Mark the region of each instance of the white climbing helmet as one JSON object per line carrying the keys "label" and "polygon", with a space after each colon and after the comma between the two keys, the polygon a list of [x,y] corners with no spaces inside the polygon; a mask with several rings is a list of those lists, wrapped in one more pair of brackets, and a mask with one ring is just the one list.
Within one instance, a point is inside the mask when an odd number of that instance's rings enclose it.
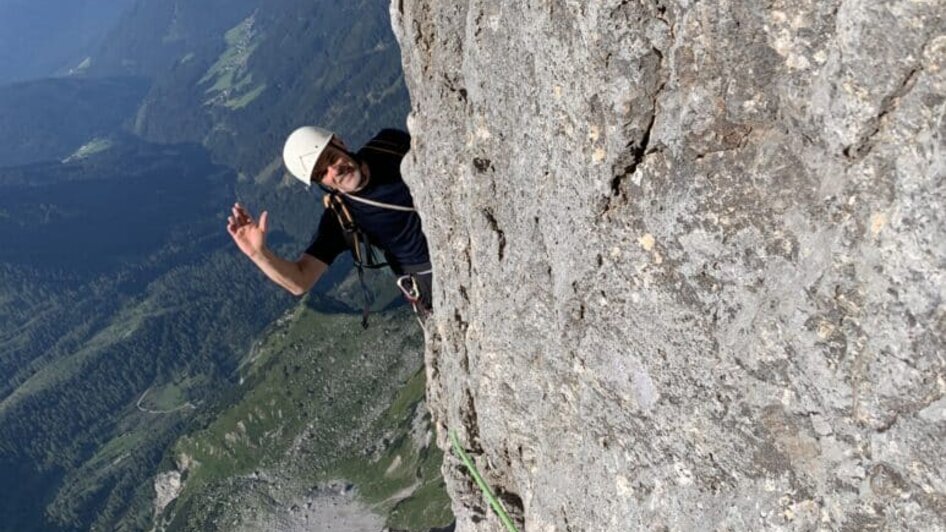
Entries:
{"label": "white climbing helmet", "polygon": [[320,156],[331,141],[334,135],[331,131],[322,128],[311,126],[305,126],[297,129],[290,134],[285,143],[283,151],[283,158],[286,166],[291,174],[308,186],[311,182],[311,174]]}

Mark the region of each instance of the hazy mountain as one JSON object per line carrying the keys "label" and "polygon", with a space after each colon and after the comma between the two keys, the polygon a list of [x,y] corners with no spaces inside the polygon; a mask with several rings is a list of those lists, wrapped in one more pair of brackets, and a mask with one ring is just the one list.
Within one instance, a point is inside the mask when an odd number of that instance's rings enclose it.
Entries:
{"label": "hazy mountain", "polygon": [[106,34],[121,14],[135,0],[0,0],[0,84],[67,73],[71,70],[81,70],[83,61],[93,49],[100,45]]}

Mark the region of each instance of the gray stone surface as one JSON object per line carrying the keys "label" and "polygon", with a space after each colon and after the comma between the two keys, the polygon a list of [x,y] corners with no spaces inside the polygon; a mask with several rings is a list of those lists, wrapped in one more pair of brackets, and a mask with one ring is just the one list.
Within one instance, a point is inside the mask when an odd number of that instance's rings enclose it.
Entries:
{"label": "gray stone surface", "polygon": [[[393,0],[391,10],[411,95],[413,148],[404,166],[434,253],[436,312],[428,328],[429,405],[439,429],[438,444],[447,449],[446,429],[455,429],[489,482],[500,490],[526,530],[946,529],[946,117],[946,0],[601,1],[551,0],[540,2]],[[501,527],[454,458],[443,465],[461,530],[497,530]]]}

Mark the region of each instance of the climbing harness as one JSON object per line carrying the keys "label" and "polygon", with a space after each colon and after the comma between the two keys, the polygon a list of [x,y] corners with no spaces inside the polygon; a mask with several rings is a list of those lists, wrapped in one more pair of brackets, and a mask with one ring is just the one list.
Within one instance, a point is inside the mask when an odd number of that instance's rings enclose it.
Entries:
{"label": "climbing harness", "polygon": [[518,531],[499,500],[495,496],[486,482],[482,478],[475,465],[460,445],[455,431],[451,430],[449,434],[452,442],[453,449],[466,467],[499,518],[509,532],[518,532]]}
{"label": "climbing harness", "polygon": [[364,280],[364,270],[381,268],[387,266],[387,262],[380,262],[376,256],[375,250],[371,245],[364,232],[360,230],[345,203],[336,192],[330,190],[322,197],[326,210],[330,209],[336,214],[345,240],[351,250],[354,263],[356,267],[363,294],[364,304],[361,324],[363,328],[368,328],[368,318],[371,304],[375,301]]}
{"label": "climbing harness", "polygon": [[[370,309],[374,299],[364,280],[364,270],[381,268],[389,265],[378,260],[375,249],[371,244],[366,234],[359,228],[342,197],[380,208],[405,212],[416,212],[416,208],[379,202],[323,187],[326,193],[322,198],[326,209],[331,209],[336,215],[346,242],[351,250],[354,263],[357,269],[364,300],[362,319],[362,327],[367,328]],[[409,272],[397,278],[396,284],[412,307],[423,326],[423,320],[429,313],[428,305],[423,301],[421,288],[416,278],[423,275],[430,275],[432,271],[429,264],[422,266],[421,271]]]}

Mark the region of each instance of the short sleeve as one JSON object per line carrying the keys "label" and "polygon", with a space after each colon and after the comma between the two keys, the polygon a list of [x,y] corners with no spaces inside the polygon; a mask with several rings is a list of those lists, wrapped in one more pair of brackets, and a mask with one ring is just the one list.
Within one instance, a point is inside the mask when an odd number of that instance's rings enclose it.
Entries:
{"label": "short sleeve", "polygon": [[326,209],[321,218],[317,232],[312,242],[305,251],[305,253],[318,259],[327,264],[331,264],[338,255],[348,249],[348,245],[345,239],[340,225],[336,215],[331,209]]}

